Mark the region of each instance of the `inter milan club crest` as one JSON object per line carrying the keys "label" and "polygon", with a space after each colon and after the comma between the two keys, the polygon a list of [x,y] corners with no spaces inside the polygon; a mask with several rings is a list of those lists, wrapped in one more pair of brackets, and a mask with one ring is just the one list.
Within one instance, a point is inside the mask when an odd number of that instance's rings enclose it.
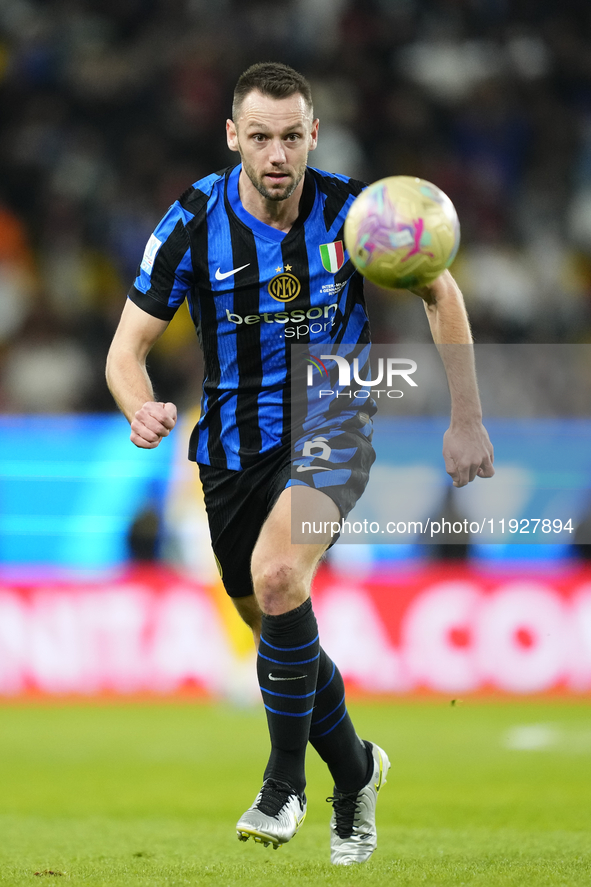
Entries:
{"label": "inter milan club crest", "polygon": [[283,272],[276,275],[270,282],[268,286],[268,290],[273,299],[282,302],[286,302],[291,301],[297,297],[301,289],[301,284],[297,277],[289,273]]}
{"label": "inter milan club crest", "polygon": [[345,253],[342,240],[332,243],[320,245],[320,253],[323,266],[329,273],[335,273],[341,268],[344,263],[344,257]]}

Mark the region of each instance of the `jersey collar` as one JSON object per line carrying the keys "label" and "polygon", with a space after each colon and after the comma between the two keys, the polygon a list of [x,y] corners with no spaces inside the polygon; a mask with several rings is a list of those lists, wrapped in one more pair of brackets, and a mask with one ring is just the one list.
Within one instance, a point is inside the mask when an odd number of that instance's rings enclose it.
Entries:
{"label": "jersey collar", "polygon": [[264,223],[248,212],[243,206],[239,197],[238,182],[242,164],[238,165],[229,170],[226,180],[226,196],[231,208],[236,216],[257,235],[276,242],[283,242],[284,239],[288,238],[303,225],[312,210],[316,196],[316,186],[312,176],[307,168],[304,178],[304,186],[299,207],[299,214],[290,231],[286,233]]}

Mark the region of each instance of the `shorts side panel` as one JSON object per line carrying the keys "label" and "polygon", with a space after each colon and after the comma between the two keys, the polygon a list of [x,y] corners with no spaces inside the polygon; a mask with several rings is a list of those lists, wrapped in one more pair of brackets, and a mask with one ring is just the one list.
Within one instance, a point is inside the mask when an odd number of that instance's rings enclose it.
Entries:
{"label": "shorts side panel", "polygon": [[337,505],[342,519],[346,518],[364,491],[369,480],[370,470],[376,457],[370,438],[358,430],[348,430],[332,429],[324,433],[320,430],[310,439],[297,441],[289,486],[306,485],[315,488],[329,496]]}

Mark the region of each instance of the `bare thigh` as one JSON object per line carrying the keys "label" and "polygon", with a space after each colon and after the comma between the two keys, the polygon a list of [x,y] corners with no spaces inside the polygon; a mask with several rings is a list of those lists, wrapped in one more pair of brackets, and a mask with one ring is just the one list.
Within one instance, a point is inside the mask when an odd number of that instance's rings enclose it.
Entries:
{"label": "bare thigh", "polygon": [[253,551],[251,569],[255,597],[261,611],[270,615],[278,615],[297,608],[309,597],[312,579],[319,561],[331,540],[315,543],[293,544],[291,536],[292,502],[298,509],[307,508],[320,520],[337,523],[340,519],[339,509],[326,494],[307,486],[294,486],[283,490],[263,526]]}

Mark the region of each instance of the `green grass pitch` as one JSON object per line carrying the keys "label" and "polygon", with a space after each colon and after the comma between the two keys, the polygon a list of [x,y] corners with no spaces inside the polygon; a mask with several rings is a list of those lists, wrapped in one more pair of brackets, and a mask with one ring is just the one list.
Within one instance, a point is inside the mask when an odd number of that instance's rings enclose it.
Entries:
{"label": "green grass pitch", "polygon": [[328,796],[332,787],[325,767],[312,750],[308,757],[308,819],[294,841],[276,851],[236,840],[235,822],[257,793],[268,748],[262,711],[199,703],[172,703],[69,705],[5,705],[0,708],[0,882],[18,887],[46,881],[87,885],[182,885],[298,887],[302,885],[422,885],[549,886],[591,885],[591,709],[582,702],[466,702],[456,705],[441,701],[351,705],[360,735],[378,741],[388,752],[394,765],[378,806],[379,847],[368,865],[350,868],[331,867],[328,860]]}

